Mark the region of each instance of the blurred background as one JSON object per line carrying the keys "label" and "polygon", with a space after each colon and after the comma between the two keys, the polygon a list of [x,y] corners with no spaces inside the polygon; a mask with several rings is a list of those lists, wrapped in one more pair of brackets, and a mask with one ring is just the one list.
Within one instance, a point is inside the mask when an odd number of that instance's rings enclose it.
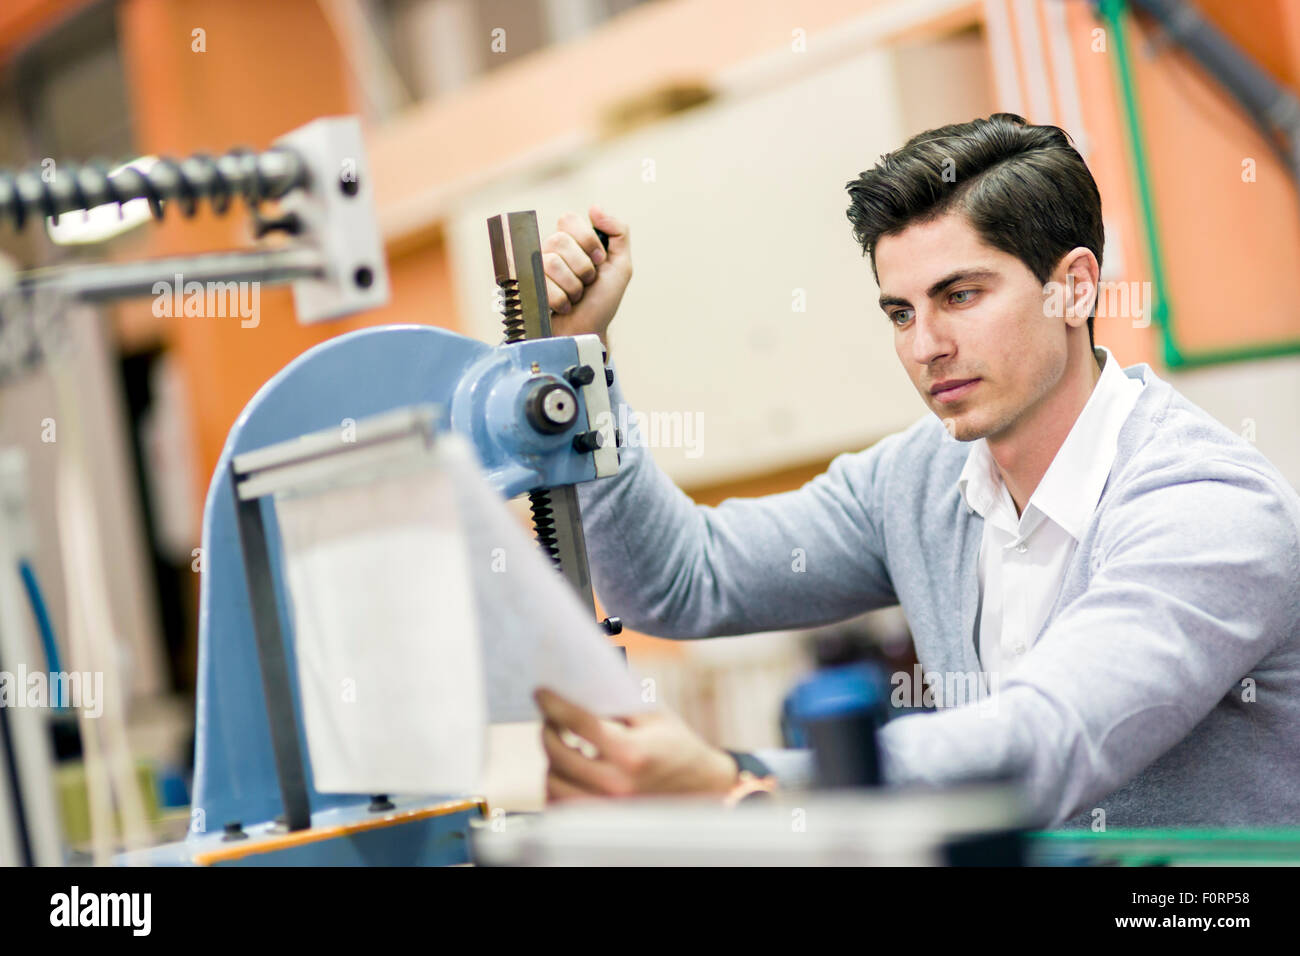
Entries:
{"label": "blurred background", "polygon": [[[265,289],[256,328],[221,318],[157,318],[147,299],[76,314],[61,331],[71,386],[60,386],[40,360],[0,363],[0,449],[21,452],[28,480],[29,564],[41,584],[53,635],[66,633],[68,600],[80,583],[62,561],[50,423],[60,402],[76,402],[82,448],[92,474],[93,523],[108,586],[105,632],[118,651],[131,752],[155,781],[150,814],[183,819],[192,743],[202,506],[229,427],[257,388],[301,351],[356,327],[397,322],[437,325],[497,344],[501,333],[484,219],[503,210],[537,209],[544,236],[562,213],[598,204],[631,224],[636,272],[610,336],[626,395],[637,409],[686,422],[681,436],[652,449],[659,464],[699,503],[799,488],[840,452],[861,449],[928,413],[898,364],[869,269],[848,230],[844,184],[917,131],[1006,109],[1070,131],[1101,187],[1107,234],[1103,275],[1114,295],[1097,320],[1095,337],[1126,366],[1142,361],[1262,451],[1300,488],[1300,322],[1292,281],[1299,265],[1300,5],[1288,0],[1195,0],[1186,4],[1055,0],[224,0],[5,0],[0,7],[0,167],[262,147],[319,115],[362,115],[393,290],[389,307],[348,320],[298,325],[288,289]],[[827,632],[679,643],[626,634],[633,665],[655,680],[659,697],[715,742],[738,749],[778,744],[780,698],[822,647],[863,640],[895,668],[912,668],[905,619],[890,610]],[[192,221],[170,216],[88,249],[52,245],[41,230],[0,231],[0,249],[18,268],[210,251],[249,245],[248,217],[200,212]],[[491,786],[519,807],[538,799],[536,728],[498,731]],[[74,806],[80,781],[71,774],[62,792]]]}

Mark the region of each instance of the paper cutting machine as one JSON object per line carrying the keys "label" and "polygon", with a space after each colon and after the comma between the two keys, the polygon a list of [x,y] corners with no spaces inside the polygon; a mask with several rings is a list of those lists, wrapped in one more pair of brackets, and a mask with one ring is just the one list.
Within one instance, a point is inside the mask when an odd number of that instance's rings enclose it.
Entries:
{"label": "paper cutting machine", "polygon": [[[196,770],[190,834],[184,842],[124,855],[128,863],[273,864],[439,864],[468,860],[468,824],[485,810],[477,798],[318,793],[307,754],[279,536],[269,491],[287,473],[335,467],[335,455],[357,456],[383,444],[426,441],[449,429],[469,439],[490,485],[506,499],[528,493],[539,543],[581,599],[594,610],[575,485],[617,472],[618,454],[608,390],[612,374],[597,336],[552,337],[535,213],[494,216],[487,228],[504,313],[506,342],[496,347],[434,327],[388,325],[330,339],[298,357],[263,386],[242,412],[229,435],[208,492],[204,511],[196,731]],[[328,118],[294,131],[264,153],[240,151],[113,171],[63,164],[54,182],[29,174],[0,178],[0,219],[17,223],[144,198],[157,218],[172,207],[189,216],[202,204],[224,214],[241,197],[256,219],[257,234],[282,233],[275,248],[38,271],[0,287],[0,300],[44,318],[73,300],[97,302],[149,294],[158,280],[292,282],[300,321],[318,321],[376,307],[388,300],[387,270],[370,200],[370,180],[358,124],[352,118]],[[280,219],[258,219],[258,204],[271,198],[280,202]],[[352,422],[355,438],[341,449],[337,437],[344,422]],[[619,633],[618,619],[604,620],[606,634]]]}
{"label": "paper cutting machine", "polygon": [[[293,639],[268,478],[285,469],[321,467],[321,459],[337,449],[340,422],[357,423],[349,451],[454,429],[472,441],[490,484],[506,498],[529,493],[539,539],[559,569],[591,607],[592,598],[574,484],[614,473],[619,468],[616,443],[606,442],[598,424],[609,419],[608,369],[597,336],[530,338],[529,332],[549,332],[546,305],[535,216],[528,212],[492,220],[492,236],[506,298],[508,342],[497,348],[430,326],[382,327],[341,336],[306,352],[265,385],[243,411],[228,438],[207,497],[203,533],[205,564],[201,593],[196,772],[190,836],[183,844],[149,853],[151,862],[310,864],[314,863],[443,864],[468,860],[468,822],[486,812],[479,800],[324,794],[314,789],[301,717]],[[522,272],[534,291],[521,296],[514,276]],[[513,242],[501,249],[502,228],[514,231]],[[606,632],[618,633],[617,619],[605,619]]]}

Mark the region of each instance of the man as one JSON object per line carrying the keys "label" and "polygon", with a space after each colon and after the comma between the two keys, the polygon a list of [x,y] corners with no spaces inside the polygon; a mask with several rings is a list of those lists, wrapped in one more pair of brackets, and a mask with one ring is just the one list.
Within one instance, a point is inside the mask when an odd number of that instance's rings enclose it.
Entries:
{"label": "man", "polygon": [[[1034,823],[1081,827],[1101,818],[1109,826],[1300,824],[1300,498],[1267,459],[1140,364],[1123,370],[1092,336],[1104,231],[1096,182],[1062,130],[998,115],[921,133],[849,184],[849,219],[875,274],[900,361],[933,414],[864,451],[836,457],[828,471],[795,492],[696,507],[633,442],[618,476],[581,487],[584,521],[598,593],[630,626],[659,636],[689,638],[819,625],[897,602],[907,614],[921,666],[941,696],[939,710],[892,720],[878,733],[887,783],[939,783],[1020,774]],[[659,792],[727,793],[737,782],[738,761],[705,743],[670,713],[603,721],[542,690],[550,798]],[[569,215],[545,242],[545,265],[557,333],[605,332],[631,275],[629,236],[624,225],[593,206],[591,221],[611,236],[607,257],[590,226]],[[784,787],[807,782],[809,755],[777,750],[756,755]],[[994,707],[941,695],[950,678],[973,674]]]}

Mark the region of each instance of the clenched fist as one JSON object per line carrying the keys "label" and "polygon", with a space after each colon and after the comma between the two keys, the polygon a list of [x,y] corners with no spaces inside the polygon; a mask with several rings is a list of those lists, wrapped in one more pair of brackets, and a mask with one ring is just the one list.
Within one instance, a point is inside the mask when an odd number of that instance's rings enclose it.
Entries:
{"label": "clenched fist", "polygon": [[[623,222],[608,215],[595,204],[589,208],[589,222],[577,214],[567,213],[558,220],[556,232],[546,237],[541,246],[553,335],[597,334],[609,348],[605,336],[632,275],[629,230]],[[597,227],[609,235],[609,249],[606,253],[595,231]]]}

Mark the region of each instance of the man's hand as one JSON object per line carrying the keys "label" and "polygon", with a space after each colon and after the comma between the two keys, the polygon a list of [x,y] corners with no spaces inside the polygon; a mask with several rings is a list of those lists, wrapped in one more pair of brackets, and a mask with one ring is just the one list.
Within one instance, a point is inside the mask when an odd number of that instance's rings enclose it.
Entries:
{"label": "man's hand", "polygon": [[[553,802],[586,797],[629,796],[656,793],[725,795],[739,779],[735,761],[725,752],[707,744],[673,713],[663,710],[612,720],[600,718],[545,689],[539,689],[534,696],[544,718],[542,741],[548,757],[547,800]],[[573,741],[574,735],[587,743]]]}
{"label": "man's hand", "polygon": [[[541,247],[549,304],[552,311],[552,330],[555,335],[598,334],[608,347],[605,336],[632,275],[629,229],[623,222],[606,214],[594,204],[589,211],[590,222],[577,214],[567,213],[559,219],[556,232],[546,237]],[[609,236],[609,249],[607,254],[594,229],[599,228]]]}

